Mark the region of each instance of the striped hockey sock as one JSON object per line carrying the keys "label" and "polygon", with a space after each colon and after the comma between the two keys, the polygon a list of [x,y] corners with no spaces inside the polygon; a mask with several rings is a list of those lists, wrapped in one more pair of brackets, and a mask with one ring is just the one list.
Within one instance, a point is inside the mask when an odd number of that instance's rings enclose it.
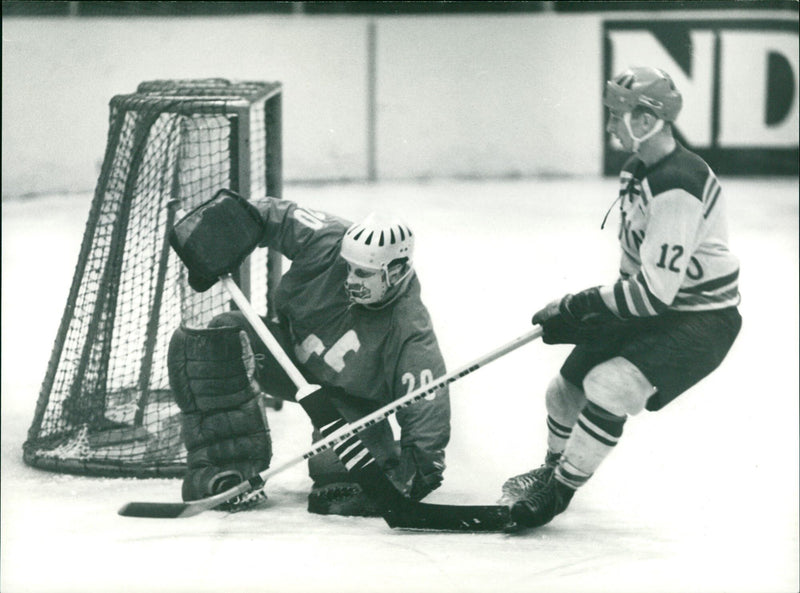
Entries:
{"label": "striped hockey sock", "polygon": [[556,453],[562,453],[569,438],[572,433],[572,428],[555,420],[551,415],[547,415],[547,421],[548,435],[547,439],[548,451]]}
{"label": "striped hockey sock", "polygon": [[621,438],[626,417],[617,416],[589,401],[581,413],[570,438],[566,443],[563,457],[560,465],[556,471],[556,479],[574,488],[583,485],[592,475]]}

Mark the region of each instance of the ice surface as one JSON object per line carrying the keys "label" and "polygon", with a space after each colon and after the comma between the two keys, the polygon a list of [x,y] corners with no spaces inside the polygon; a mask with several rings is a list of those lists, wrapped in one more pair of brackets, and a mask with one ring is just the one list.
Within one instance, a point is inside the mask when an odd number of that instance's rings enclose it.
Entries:
{"label": "ice surface", "polygon": [[[302,464],[277,476],[268,484],[269,507],[236,515],[210,512],[182,521],[120,518],[115,511],[128,500],[175,501],[180,499],[180,480],[97,479],[49,473],[24,466],[20,455],[70,285],[91,196],[49,196],[2,204],[2,531],[0,589],[3,593],[182,592],[381,593],[588,592],[771,592],[798,591],[798,180],[722,179],[730,205],[731,247],[741,258],[743,332],[719,370],[658,414],[645,413],[629,421],[619,446],[563,514],[547,526],[524,535],[484,534],[438,534],[393,531],[378,519],[319,517],[305,512],[305,495],[310,485]],[[288,186],[283,197],[353,219],[384,208],[404,215],[417,232],[417,265],[423,289],[448,365],[453,369],[528,331],[531,312],[562,293],[613,280],[617,266],[616,223],[599,230],[601,219],[615,195],[616,180],[581,180],[405,183],[372,185]],[[505,478],[538,465],[545,451],[543,391],[568,349],[534,342],[452,385],[453,431],[444,486],[427,501],[471,504],[493,503]],[[310,425],[296,405],[271,414],[276,464],[309,448]]]}

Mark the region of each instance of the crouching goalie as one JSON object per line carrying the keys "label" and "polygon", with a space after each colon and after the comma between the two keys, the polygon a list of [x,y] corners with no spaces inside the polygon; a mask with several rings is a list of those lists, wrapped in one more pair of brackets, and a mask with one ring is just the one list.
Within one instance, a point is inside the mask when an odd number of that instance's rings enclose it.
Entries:
{"label": "crouching goalie", "polygon": [[[447,373],[430,318],[420,296],[420,284],[413,267],[414,235],[404,221],[374,214],[354,225],[337,217],[299,207],[293,202],[266,197],[247,202],[230,192],[257,223],[254,244],[276,250],[293,262],[273,295],[278,321],[264,320],[267,327],[309,383],[319,385],[347,423],[355,421]],[[206,329],[176,331],[169,357],[170,375],[185,418],[183,425],[190,466],[183,486],[184,500],[200,498],[253,475],[269,466],[271,445],[265,415],[257,406],[259,391],[288,402],[295,400],[296,387],[240,312],[226,312],[215,317]],[[446,386],[428,397],[398,411],[396,417],[401,430],[399,443],[387,421],[378,422],[359,433],[359,437],[397,489],[412,500],[419,500],[441,485],[445,466],[445,449],[450,437],[450,403]],[[380,516],[380,508],[364,492],[342,462],[353,461],[329,449],[309,459],[309,474],[313,481],[307,509],[312,513],[363,516]],[[220,226],[217,239],[197,241],[223,252],[229,248],[230,229]],[[192,267],[184,260],[190,270],[190,285],[202,292],[218,280],[191,274]],[[182,237],[174,244],[192,242],[192,237]],[[311,439],[320,440],[320,434],[315,431]]]}

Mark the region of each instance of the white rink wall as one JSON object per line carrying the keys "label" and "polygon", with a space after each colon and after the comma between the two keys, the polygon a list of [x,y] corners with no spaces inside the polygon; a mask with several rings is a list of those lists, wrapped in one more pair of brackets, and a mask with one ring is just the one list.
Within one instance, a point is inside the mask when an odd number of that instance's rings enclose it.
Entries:
{"label": "white rink wall", "polygon": [[600,111],[597,99],[585,100],[585,88],[598,89],[601,65],[590,59],[572,64],[570,75],[586,83],[565,85],[564,76],[553,76],[552,67],[568,49],[592,56],[600,44],[596,17],[563,19],[556,16],[399,18],[247,16],[219,18],[45,19],[5,19],[3,25],[3,194],[49,191],[84,191],[93,187],[102,159],[108,124],[108,102],[114,95],[134,92],[139,82],[152,79],[221,77],[230,79],[280,81],[283,85],[284,176],[288,181],[365,179],[369,174],[370,131],[368,57],[369,28],[374,25],[375,55],[374,174],[383,179],[412,177],[529,175],[543,173],[594,174],[600,167],[597,123]]}
{"label": "white rink wall", "polygon": [[593,175],[601,172],[601,150],[602,108],[597,90],[602,88],[601,60],[580,58],[597,56],[602,43],[598,16],[535,15],[531,16],[430,19],[384,19],[377,24],[377,159],[379,178],[454,176],[458,177],[557,175]]}
{"label": "white rink wall", "polygon": [[20,192],[92,190],[102,161],[108,129],[109,101],[114,95],[132,93],[140,82],[154,79],[215,77],[283,82],[283,127],[285,175],[287,179],[363,177],[365,167],[366,31],[364,19],[321,19],[251,16],[218,18],[41,19],[13,18],[3,20],[3,196]]}
{"label": "white rink wall", "polygon": [[[463,177],[595,176],[603,173],[603,117],[599,97],[604,79],[603,26],[608,19],[647,22],[662,19],[743,18],[797,20],[796,12],[759,11],[754,16],[740,11],[711,15],[655,11],[646,13],[539,14],[513,15],[362,16],[256,15],[223,17],[3,18],[3,88],[2,197],[42,193],[91,191],[97,179],[108,130],[108,102],[114,95],[131,93],[142,80],[217,77],[239,80],[280,81],[283,85],[284,178],[289,181],[388,180]],[[797,91],[780,126],[777,145],[797,148]],[[761,118],[764,107],[754,89],[763,84],[732,86],[726,105],[738,104],[745,95]],[[788,32],[789,41],[776,46],[798,84],[797,33]],[[631,46],[636,60],[658,61],[661,57],[678,69],[652,38],[649,54]],[[703,94],[692,102],[701,106],[713,99],[706,80],[696,77],[686,91]],[[699,59],[707,59],[700,44],[709,37],[693,38]],[[698,122],[713,122],[713,113],[698,112]]]}

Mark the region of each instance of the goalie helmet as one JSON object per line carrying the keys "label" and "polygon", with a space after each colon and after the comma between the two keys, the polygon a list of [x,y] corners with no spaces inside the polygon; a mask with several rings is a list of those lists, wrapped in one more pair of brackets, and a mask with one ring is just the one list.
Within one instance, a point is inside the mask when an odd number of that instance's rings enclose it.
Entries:
{"label": "goalie helmet", "polygon": [[676,88],[670,76],[662,70],[651,67],[631,67],[611,80],[607,81],[604,94],[604,105],[610,109],[623,112],[630,112],[637,107],[644,107],[651,110],[659,118],[668,122],[674,122],[682,107],[682,96]]}
{"label": "goalie helmet", "polygon": [[[414,248],[414,235],[406,223],[396,218],[373,213],[361,222],[351,225],[342,239],[341,256],[349,265],[346,289],[351,300],[357,304],[368,305],[375,305],[383,302],[392,287],[399,285],[411,273]],[[401,268],[390,271],[390,266],[397,261],[403,264]],[[365,275],[365,271],[374,273]]]}
{"label": "goalie helmet", "polygon": [[379,270],[388,269],[389,264],[398,259],[406,258],[410,266],[413,259],[414,243],[414,236],[408,225],[399,219],[372,213],[363,222],[352,224],[345,234],[342,241],[341,254],[344,259],[353,265],[364,268]]}

